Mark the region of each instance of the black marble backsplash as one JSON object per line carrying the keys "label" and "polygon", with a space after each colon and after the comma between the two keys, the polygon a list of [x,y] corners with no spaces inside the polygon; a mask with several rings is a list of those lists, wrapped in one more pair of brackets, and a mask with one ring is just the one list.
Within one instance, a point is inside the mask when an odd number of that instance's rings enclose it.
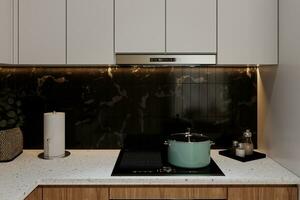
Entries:
{"label": "black marble backsplash", "polygon": [[0,68],[0,130],[20,126],[24,135],[24,148],[43,148],[43,112],[60,111],[66,113],[66,147],[76,149],[119,148],[123,146],[125,138],[136,136],[155,139],[159,135],[167,136],[172,133],[184,131],[187,127],[191,127],[196,132],[200,132],[209,136],[216,144],[213,148],[225,148],[231,145],[231,140],[241,138],[243,130],[250,128],[254,135],[253,141],[256,147],[257,139],[257,80],[255,68],[181,67],[144,67],[140,66],[122,67],[87,67],[57,68],[49,67]]}

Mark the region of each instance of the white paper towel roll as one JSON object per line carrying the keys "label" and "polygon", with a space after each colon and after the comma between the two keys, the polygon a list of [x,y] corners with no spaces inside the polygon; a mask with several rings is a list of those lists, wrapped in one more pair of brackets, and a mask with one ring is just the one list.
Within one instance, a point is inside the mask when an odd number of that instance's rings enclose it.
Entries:
{"label": "white paper towel roll", "polygon": [[48,113],[44,113],[44,154],[46,158],[63,157],[65,153],[65,113],[63,112],[50,112]]}

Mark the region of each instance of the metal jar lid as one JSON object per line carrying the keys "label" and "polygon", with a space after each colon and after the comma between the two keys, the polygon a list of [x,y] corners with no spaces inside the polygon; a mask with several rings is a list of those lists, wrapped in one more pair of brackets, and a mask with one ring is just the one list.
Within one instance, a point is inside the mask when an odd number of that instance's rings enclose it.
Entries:
{"label": "metal jar lid", "polygon": [[252,137],[252,134],[248,128],[244,133],[243,132],[244,137]]}

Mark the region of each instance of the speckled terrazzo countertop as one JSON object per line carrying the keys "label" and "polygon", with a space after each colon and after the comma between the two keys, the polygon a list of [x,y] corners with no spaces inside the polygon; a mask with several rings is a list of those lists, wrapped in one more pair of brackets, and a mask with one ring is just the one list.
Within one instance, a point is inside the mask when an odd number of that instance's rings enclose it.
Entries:
{"label": "speckled terrazzo countertop", "polygon": [[48,160],[37,159],[37,155],[43,151],[37,150],[26,150],[18,158],[11,162],[7,163],[0,163],[0,200],[19,200],[23,199],[35,188],[39,185],[131,185],[136,185],[175,184],[179,185],[188,184],[192,185],[211,184],[291,184],[300,184],[300,179],[295,175],[290,172],[271,159],[269,158],[244,163],[220,156],[216,150],[212,150],[212,157],[226,176],[161,176],[151,177],[147,176],[129,177],[112,177],[111,173],[120,150],[71,150],[71,156],[64,159]]}

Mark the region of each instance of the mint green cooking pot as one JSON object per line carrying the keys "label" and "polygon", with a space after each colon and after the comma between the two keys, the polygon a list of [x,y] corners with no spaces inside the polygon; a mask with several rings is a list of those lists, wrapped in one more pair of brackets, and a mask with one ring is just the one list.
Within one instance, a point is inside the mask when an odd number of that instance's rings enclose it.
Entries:
{"label": "mint green cooking pot", "polygon": [[204,167],[210,164],[210,151],[212,143],[206,135],[193,133],[188,132],[186,133],[182,133],[172,134],[170,138],[166,143],[168,146],[168,162],[173,165],[178,167],[187,168],[199,168]]}

